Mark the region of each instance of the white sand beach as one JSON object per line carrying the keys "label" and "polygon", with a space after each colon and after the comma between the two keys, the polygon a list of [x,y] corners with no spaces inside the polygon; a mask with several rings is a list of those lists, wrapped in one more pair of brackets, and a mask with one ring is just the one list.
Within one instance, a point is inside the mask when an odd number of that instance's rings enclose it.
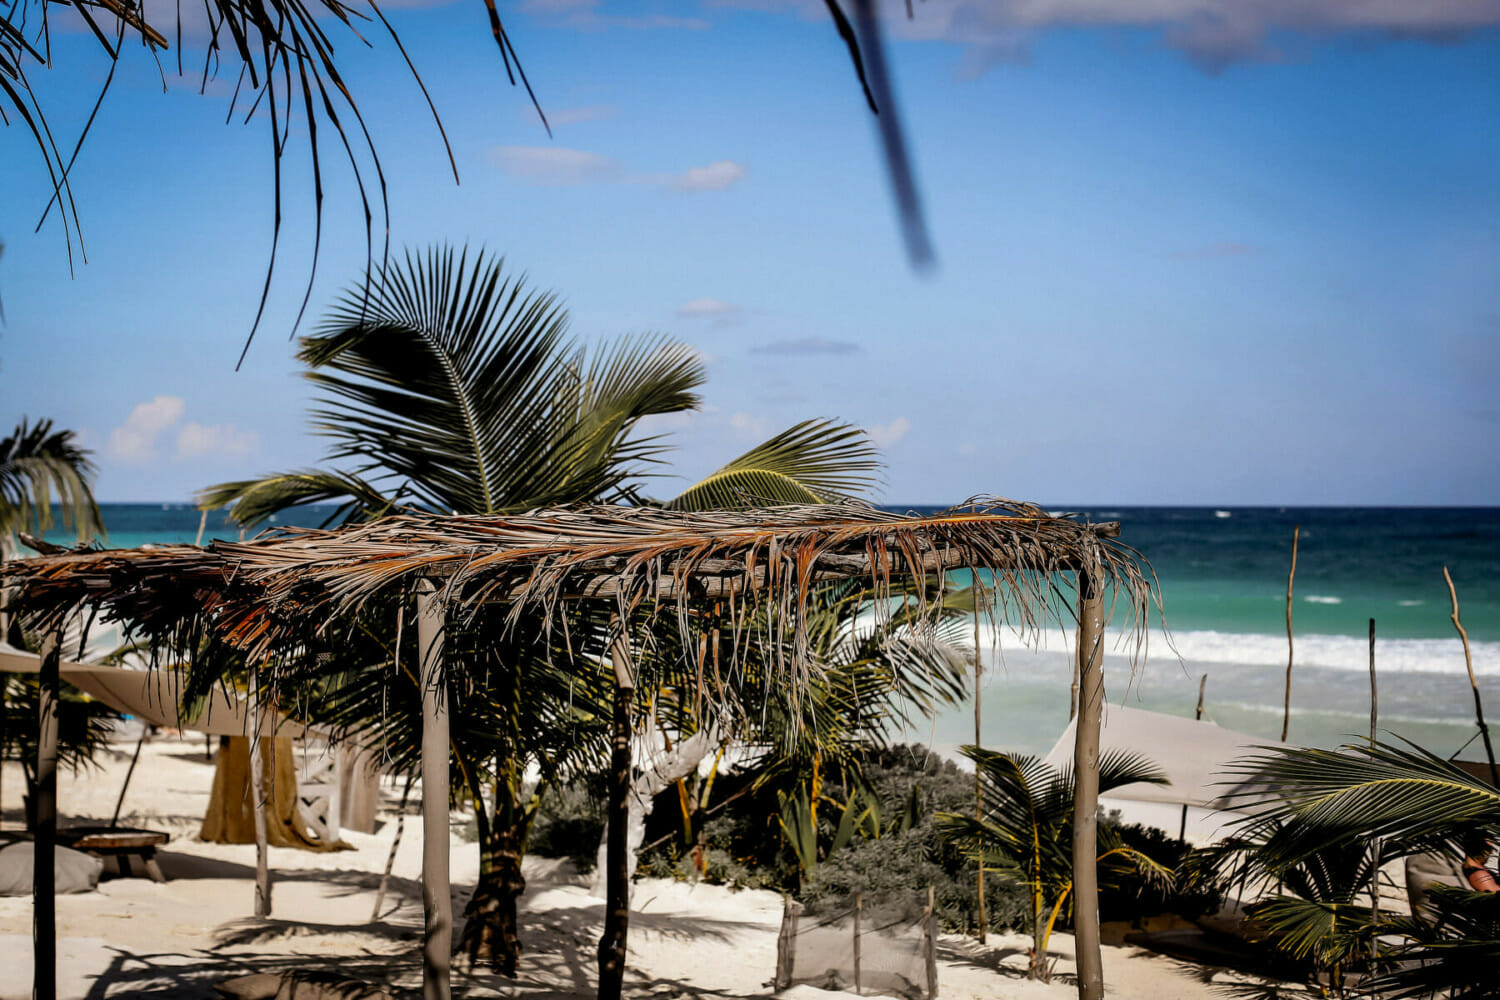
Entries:
{"label": "white sand beach", "polygon": [[[212,997],[214,982],[252,972],[321,967],[385,987],[398,996],[420,988],[420,822],[408,817],[381,919],[370,921],[376,889],[396,829],[389,792],[376,834],[344,833],[355,850],[322,854],[273,847],[273,916],[253,919],[254,846],[203,843],[197,837],[214,773],[200,739],[160,738],[146,745],[125,801],[120,823],[172,834],[157,858],[169,881],[107,877],[94,892],[58,898],[59,995],[71,998]],[[771,996],[782,901],[775,893],[645,879],[634,886],[626,994],[640,998]],[[455,996],[592,998],[602,905],[567,863],[533,858],[525,865],[529,888],[522,902],[523,959],[519,979],[455,971]],[[945,999],[1074,997],[1070,936],[1052,938],[1059,958],[1051,985],[1024,980],[1026,938],[992,935],[985,947],[958,935],[942,935],[939,950],[939,995]],[[1104,969],[1108,996],[1146,1000],[1210,997],[1237,974],[1185,964],[1132,947],[1104,947]],[[97,770],[60,776],[59,803],[64,822],[109,821],[129,760],[128,745],[102,755]],[[0,897],[0,1000],[31,996],[31,899]],[[477,873],[477,848],[453,835],[451,845],[455,914],[460,912]],[[18,828],[23,781],[18,767],[8,764],[2,779],[7,828]],[[848,995],[799,986],[783,994],[801,1000],[837,1000]]]}

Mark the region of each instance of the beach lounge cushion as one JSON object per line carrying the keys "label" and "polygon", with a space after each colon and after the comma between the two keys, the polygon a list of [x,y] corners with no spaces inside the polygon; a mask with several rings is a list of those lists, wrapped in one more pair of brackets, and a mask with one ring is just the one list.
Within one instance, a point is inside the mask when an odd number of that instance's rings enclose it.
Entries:
{"label": "beach lounge cushion", "polygon": [[[66,894],[93,891],[97,886],[103,865],[102,859],[86,853],[59,846],[56,850],[54,865],[55,894]],[[0,850],[0,896],[21,896],[33,894],[34,845],[29,840],[12,844]]]}
{"label": "beach lounge cushion", "polygon": [[232,1000],[272,1000],[281,986],[281,975],[273,973],[257,973],[224,980],[215,985],[216,991]]}
{"label": "beach lounge cushion", "polygon": [[1408,900],[1413,914],[1427,918],[1429,914],[1427,903],[1430,885],[1444,885],[1469,889],[1468,881],[1463,876],[1459,862],[1441,854],[1424,854],[1407,857],[1405,864],[1405,871]]}
{"label": "beach lounge cushion", "polygon": [[282,973],[258,973],[225,980],[214,986],[218,992],[231,1000],[392,1000],[387,992],[360,981],[346,979],[333,972],[292,970]]}

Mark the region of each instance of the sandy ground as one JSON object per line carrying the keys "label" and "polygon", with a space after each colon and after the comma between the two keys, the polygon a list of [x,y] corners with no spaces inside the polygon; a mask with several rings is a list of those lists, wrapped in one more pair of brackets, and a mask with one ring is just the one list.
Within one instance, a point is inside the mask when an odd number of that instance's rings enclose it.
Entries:
{"label": "sandy ground", "polygon": [[[376,888],[395,833],[394,810],[387,809],[376,834],[345,833],[356,850],[324,854],[272,848],[273,917],[253,919],[254,847],[203,843],[196,839],[214,773],[200,740],[163,739],[146,746],[123,807],[122,823],[170,832],[173,839],[157,856],[169,882],[107,877],[95,892],[59,897],[57,911],[60,996],[71,998],[213,997],[212,983],[237,974],[321,967],[388,987],[394,995],[420,995],[420,824],[410,816],[395,861],[392,883],[378,920],[371,920]],[[653,998],[770,996],[782,902],[774,893],[646,879],[636,884],[632,907],[627,995]],[[602,906],[568,865],[529,858],[521,926],[526,950],[518,980],[455,970],[454,994],[463,997],[585,998],[593,996],[595,949],[602,924]],[[939,947],[939,996],[954,999],[1064,1000],[1075,995],[1071,937],[1055,935],[1056,979],[1048,985],[1023,979],[1026,941],[1018,936],[991,936],[987,946],[946,934]],[[1121,1000],[1216,997],[1224,984],[1243,978],[1215,969],[1188,965],[1128,946],[1104,948],[1106,993]],[[32,907],[30,898],[0,898],[0,1000],[30,997]],[[88,773],[61,776],[59,798],[64,822],[109,819],[129,758],[119,752]],[[459,914],[477,873],[477,848],[454,837],[450,842],[455,915]],[[1,787],[7,828],[19,826],[20,770],[7,764]],[[847,995],[802,986],[782,995],[798,1000],[836,1000]]]}

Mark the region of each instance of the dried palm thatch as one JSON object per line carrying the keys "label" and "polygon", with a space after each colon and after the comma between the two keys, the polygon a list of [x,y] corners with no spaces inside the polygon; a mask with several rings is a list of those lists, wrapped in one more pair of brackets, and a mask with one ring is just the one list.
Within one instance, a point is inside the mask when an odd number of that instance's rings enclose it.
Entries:
{"label": "dried palm thatch", "polygon": [[[586,651],[596,664],[608,646],[616,676],[612,752],[606,924],[599,951],[601,997],[620,996],[628,919],[624,828],[630,769],[631,654],[620,623],[674,611],[687,651],[697,605],[711,604],[716,628],[729,624],[729,672],[745,662],[751,649],[795,700],[818,668],[808,653],[806,617],[815,585],[840,578],[862,581],[874,592],[869,606],[877,619],[893,614],[897,594],[914,595],[919,619],[940,609],[949,571],[991,574],[996,601],[990,610],[1031,636],[1073,610],[1058,589],[1058,574],[1073,574],[1080,599],[1079,629],[1091,636],[1085,690],[1092,714],[1093,744],[1079,743],[1074,855],[1078,892],[1092,892],[1099,680],[1097,650],[1104,589],[1127,607],[1138,653],[1144,640],[1145,611],[1155,590],[1137,553],[1112,541],[1115,526],[1085,524],[1020,503],[985,497],[934,516],[900,516],[858,502],[691,513],[656,508],[580,507],[496,517],[403,515],[333,530],[284,529],[248,542],[55,555],[6,564],[2,571],[21,591],[21,609],[35,627],[54,628],[86,606],[178,651],[193,650],[201,637],[231,643],[253,661],[292,662],[336,639],[337,624],[365,607],[419,591],[419,634],[425,621],[461,625],[487,603],[504,606],[507,628],[538,621],[549,631],[563,601],[588,597],[616,602],[608,636],[593,636]],[[419,637],[423,650],[423,788],[440,791],[424,802],[424,881],[435,900],[448,898],[446,853],[448,722],[439,704],[441,643],[431,634]],[[447,996],[450,915],[441,901],[430,911],[424,955],[424,991]],[[1097,936],[1079,920],[1080,981],[1089,1000],[1103,995]],[[696,695],[714,707],[731,708],[738,701],[732,681],[706,678],[699,667]],[[892,587],[897,577],[916,577],[917,587]]]}
{"label": "dried palm thatch", "polygon": [[979,498],[933,516],[900,515],[862,503],[773,507],[699,513],[609,506],[574,507],[503,517],[405,515],[331,530],[284,528],[238,543],[73,553],[14,562],[4,568],[8,581],[21,588],[24,612],[38,628],[89,606],[145,635],[180,639],[206,632],[264,660],[311,651],[330,639],[331,624],[373,601],[407,592],[421,579],[440,580],[438,599],[454,622],[486,603],[506,603],[508,624],[553,618],[559,601],[583,598],[612,599],[623,612],[675,613],[686,636],[690,608],[712,602],[727,610],[737,654],[756,644],[777,654],[792,681],[806,678],[805,638],[801,631],[809,587],[836,578],[864,579],[874,589],[873,614],[890,611],[892,578],[911,576],[941,585],[950,570],[993,574],[999,599],[990,612],[1030,636],[1070,611],[1054,599],[1059,573],[1086,574],[1126,609],[1137,652],[1144,641],[1144,614],[1154,592],[1146,566],[1134,551],[1112,540],[1113,527],[1054,516],[1032,505],[993,498]]}

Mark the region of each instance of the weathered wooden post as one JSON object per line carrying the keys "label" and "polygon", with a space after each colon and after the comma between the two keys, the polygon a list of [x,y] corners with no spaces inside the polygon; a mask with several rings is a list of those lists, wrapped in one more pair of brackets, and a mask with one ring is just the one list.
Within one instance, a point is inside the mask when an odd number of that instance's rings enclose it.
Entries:
{"label": "weathered wooden post", "polygon": [[[1195,713],[1195,721],[1201,721],[1203,713],[1204,701],[1204,695],[1207,677],[1207,673],[1201,674]],[[1181,808],[1179,840],[1185,840],[1186,828],[1189,806],[1185,801]]]}
{"label": "weathered wooden post", "polygon": [[249,669],[248,682],[249,692],[249,760],[254,834],[256,849],[255,915],[262,918],[271,916],[271,886],[268,861],[268,833],[266,811],[265,765],[262,742],[264,715],[261,709],[261,697],[258,666],[252,665]]}
{"label": "weathered wooden post", "polygon": [[57,816],[56,779],[58,748],[58,715],[62,635],[55,631],[44,640],[39,673],[39,703],[37,761],[37,790],[33,877],[34,909],[34,1000],[56,1000],[56,924],[55,871]]}
{"label": "weathered wooden post", "polygon": [[862,904],[862,891],[856,891],[854,895],[853,936],[852,940],[853,948],[853,969],[854,991],[856,995],[862,995],[861,958]]}
{"label": "weathered wooden post", "polygon": [[423,713],[421,760],[423,815],[423,896],[425,929],[423,953],[423,1000],[449,1000],[453,921],[450,889],[449,844],[449,778],[450,730],[443,658],[444,611],[436,596],[436,586],[430,579],[419,580],[416,590],[419,667]]}
{"label": "weathered wooden post", "polygon": [[1080,693],[1075,733],[1075,793],[1072,849],[1075,922],[1075,942],[1079,1000],[1100,1000],[1104,997],[1098,903],[1097,858],[1098,774],[1101,720],[1104,695],[1102,671],[1103,621],[1103,598],[1096,576],[1087,570],[1078,571],[1078,634]]}
{"label": "weathered wooden post", "polygon": [[1283,723],[1281,733],[1281,741],[1286,742],[1288,737],[1290,708],[1290,692],[1293,664],[1293,588],[1297,558],[1298,541],[1300,533],[1300,526],[1294,525],[1291,560],[1288,578],[1286,597],[1286,627],[1288,642],[1288,658],[1285,681]]}
{"label": "weathered wooden post", "polygon": [[630,717],[634,691],[634,674],[626,620],[617,615],[610,622],[613,633],[610,650],[615,683],[612,745],[608,807],[606,895],[604,929],[598,946],[599,1000],[619,1000],[622,994],[629,913],[629,864],[627,855],[628,803],[631,782]]}
{"label": "weathered wooden post", "polygon": [[[976,568],[973,572],[974,600],[974,666],[975,686],[974,703],[975,747],[982,746],[981,711],[982,659],[980,639],[980,611],[984,595],[979,579],[979,572]],[[987,938],[987,923],[984,862],[981,856],[977,861],[977,902],[978,942],[985,945]],[[981,769],[975,766],[975,815],[978,820],[983,820],[983,790]]]}

